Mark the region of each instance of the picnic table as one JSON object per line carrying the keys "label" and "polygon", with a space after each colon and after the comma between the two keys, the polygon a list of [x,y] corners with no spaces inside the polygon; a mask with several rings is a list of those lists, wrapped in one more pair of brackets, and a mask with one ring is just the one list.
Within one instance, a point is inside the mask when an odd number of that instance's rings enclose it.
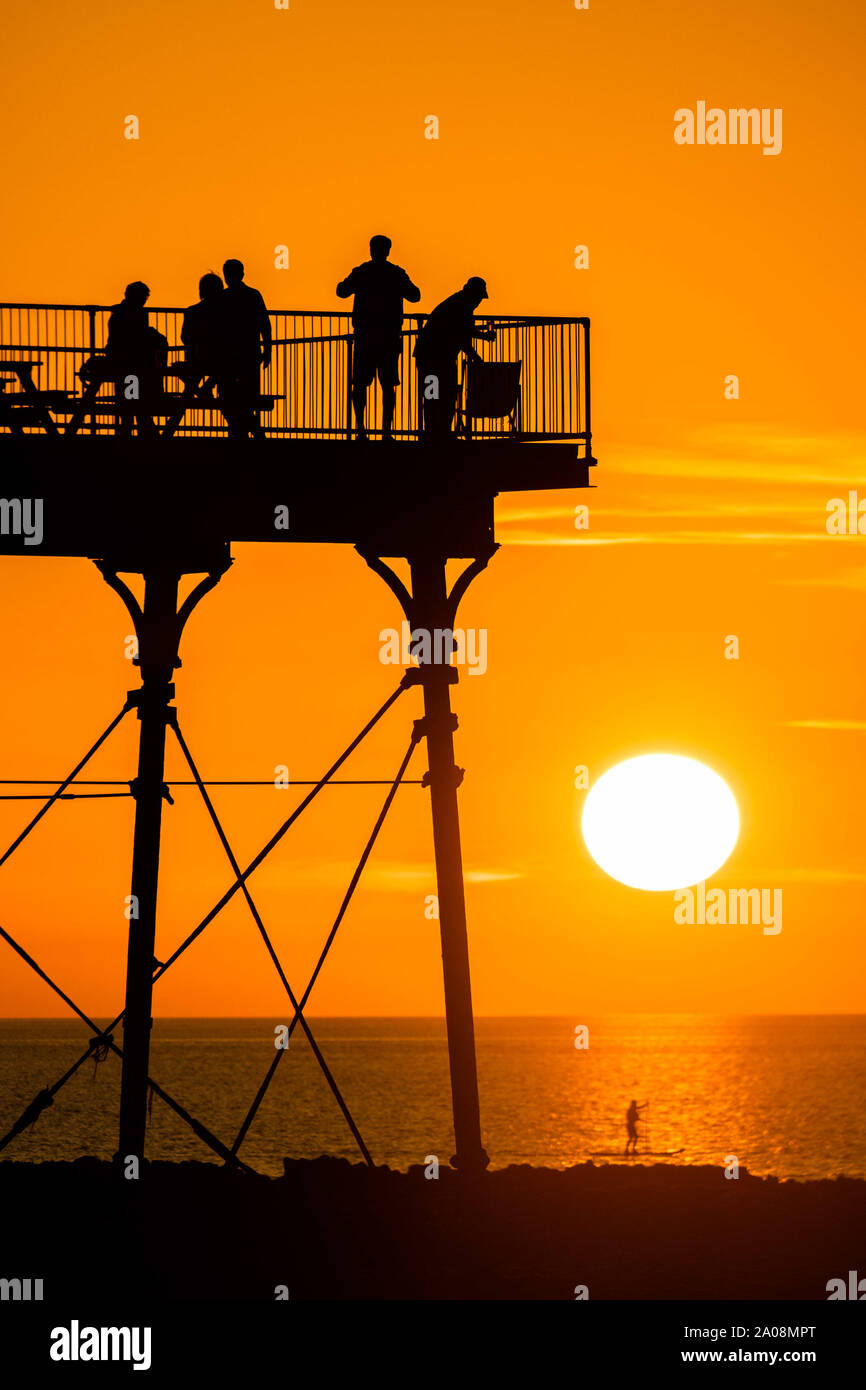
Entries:
{"label": "picnic table", "polygon": [[[58,436],[61,431],[52,413],[65,417],[62,434],[76,436],[87,418],[116,417],[133,413],[134,404],[118,399],[116,384],[107,360],[101,352],[89,361],[90,371],[85,375],[80,373],[84,390],[77,396],[63,390],[41,390],[33,379],[34,373],[42,364],[42,358],[0,359],[0,426],[8,427],[13,434],[22,434],[25,427],[37,427],[49,435]],[[170,437],[176,433],[188,410],[223,411],[219,397],[202,390],[199,384],[186,381],[176,367],[169,367],[164,377],[182,377],[182,390],[161,389],[147,404],[147,415],[165,420],[160,434]],[[271,413],[279,396],[273,394],[260,394],[256,404],[260,412]],[[7,390],[7,384],[15,384],[16,389]],[[114,388],[101,394],[107,387]]]}
{"label": "picnic table", "polygon": [[[33,371],[43,365],[40,358],[22,359],[0,359],[0,423],[7,425],[13,433],[21,434],[25,424],[39,424],[46,433],[57,435],[58,430],[48,408],[59,404],[58,397],[66,398],[66,392],[42,391],[33,380]],[[10,392],[5,389],[9,380],[17,381],[18,389]]]}
{"label": "picnic table", "polygon": [[[170,367],[164,372],[164,377],[179,377],[184,383],[181,391],[163,389],[148,402],[147,412],[150,416],[163,418],[165,422],[160,432],[163,436],[172,437],[180,426],[188,409],[223,412],[223,404],[217,395],[204,393],[199,383],[185,380],[177,366]],[[119,416],[125,411],[131,413],[131,402],[120,403],[115,390],[111,395],[99,396],[101,388],[115,382],[106,360],[104,371],[96,370],[87,378],[82,396],[74,401],[73,408],[63,434],[75,435],[88,416],[106,415]],[[257,401],[257,410],[266,413],[271,412],[279,396],[272,394],[260,394]]]}

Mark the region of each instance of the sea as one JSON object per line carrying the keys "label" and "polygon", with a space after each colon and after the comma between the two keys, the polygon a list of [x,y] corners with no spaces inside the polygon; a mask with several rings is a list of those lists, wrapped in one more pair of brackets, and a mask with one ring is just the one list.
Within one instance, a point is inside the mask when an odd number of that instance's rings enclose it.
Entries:
{"label": "sea", "polygon": [[[866,1016],[732,1016],[631,1014],[582,1019],[543,1017],[480,1018],[475,1022],[483,1140],[494,1168],[526,1163],[559,1169],[587,1161],[618,1162],[626,1141],[625,1114],[632,1098],[644,1107],[639,1152],[667,1155],[646,1161],[725,1165],[736,1161],[752,1173],[797,1180],[866,1175]],[[238,1153],[257,1172],[280,1175],[285,1157],[310,1159],[325,1154],[360,1160],[356,1142],[303,1031],[296,1027],[287,1049],[274,1048],[285,1018],[162,1018],[153,1022],[151,1078],[230,1149],[279,1049],[280,1061]],[[374,1162],[401,1169],[436,1158],[444,1166],[453,1154],[448,1056],[444,1020],[436,1018],[309,1018],[309,1027]],[[101,1062],[89,1057],[59,1090],[51,1106],[0,1152],[2,1160],[71,1160],[86,1154],[109,1160],[116,1150],[120,1063],[111,1053]],[[77,1020],[0,1020],[0,1142],[39,1091],[54,1084],[88,1048],[88,1029]],[[146,1151],[151,1159],[223,1161],[154,1094]]]}

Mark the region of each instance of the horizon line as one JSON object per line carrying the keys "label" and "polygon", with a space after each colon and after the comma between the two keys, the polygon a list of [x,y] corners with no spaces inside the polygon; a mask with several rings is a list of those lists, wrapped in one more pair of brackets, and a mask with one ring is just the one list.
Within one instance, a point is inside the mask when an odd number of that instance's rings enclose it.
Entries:
{"label": "horizon line", "polygon": [[[615,1017],[750,1018],[866,1018],[866,1010],[860,1011],[849,1010],[828,1012],[820,1010],[802,1011],[734,1012],[662,1009],[658,1010],[610,1010],[592,1011],[585,1014],[584,1018]],[[307,1019],[350,1021],[445,1021],[445,1014],[334,1014],[328,1013],[318,1014],[303,1012]],[[257,1014],[165,1014],[153,1016],[153,1021],[248,1021],[269,1020],[283,1016],[277,1013]],[[475,1021],[534,1019],[572,1019],[573,1014],[547,1013],[475,1014]],[[0,1022],[81,1022],[66,1015],[0,1015]],[[94,1015],[94,1021],[99,1021],[99,1015]]]}

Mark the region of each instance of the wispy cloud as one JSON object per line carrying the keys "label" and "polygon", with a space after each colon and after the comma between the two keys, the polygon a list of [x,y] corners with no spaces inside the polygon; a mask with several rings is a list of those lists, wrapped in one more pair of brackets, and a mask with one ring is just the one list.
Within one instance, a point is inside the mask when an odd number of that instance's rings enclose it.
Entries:
{"label": "wispy cloud", "polygon": [[622,473],[660,477],[768,482],[777,486],[811,484],[846,487],[863,480],[866,469],[866,435],[829,436],[794,436],[769,427],[715,427],[711,430],[696,432],[691,446],[676,448],[658,445],[614,445],[606,451],[606,465]]}
{"label": "wispy cloud", "polygon": [[593,547],[625,545],[670,546],[726,546],[746,543],[785,544],[811,544],[838,539],[821,532],[749,531],[720,531],[707,529],[648,532],[627,535],[593,536],[586,532],[573,535],[558,535],[536,530],[517,530],[506,535],[508,546]]}
{"label": "wispy cloud", "polygon": [[843,568],[831,574],[775,579],[776,584],[793,587],[838,588],[847,588],[855,590],[866,590],[866,568]]}
{"label": "wispy cloud", "polygon": [[859,883],[866,882],[866,873],[856,870],[837,868],[800,866],[783,868],[763,868],[758,871],[739,870],[740,880],[768,885],[788,882],[795,883],[834,884]]}
{"label": "wispy cloud", "polygon": [[594,488],[580,495],[589,512],[589,529],[575,530],[573,497],[502,499],[497,508],[497,526],[509,545],[526,547],[695,546],[825,546],[831,539],[838,544],[825,554],[840,561],[844,553],[848,578],[837,585],[831,577],[815,581],[828,587],[866,586],[851,578],[851,550],[843,552],[839,541],[859,539],[828,535],[826,503],[835,495],[845,497],[852,487],[866,489],[866,436],[822,437],[796,436],[770,429],[731,427],[698,433],[683,447],[617,444],[604,449],[604,488]]}
{"label": "wispy cloud", "polygon": [[[593,501],[587,503],[593,521],[670,520],[704,520],[711,523],[721,516],[728,518],[764,516],[776,516],[788,518],[795,514],[812,518],[818,515],[824,531],[824,513],[816,513],[814,500],[791,501],[784,503],[773,503],[768,500],[757,503],[753,500],[747,503],[715,501],[711,499],[703,507],[695,504],[678,507],[623,507],[600,505]],[[514,508],[506,506],[497,509],[497,523],[507,525],[550,520],[573,522],[574,508],[566,505]]]}
{"label": "wispy cloud", "polygon": [[866,721],[860,720],[852,720],[812,719],[810,720],[784,721],[783,727],[815,730],[853,732],[866,732]]}
{"label": "wispy cloud", "polygon": [[[365,869],[358,888],[378,892],[435,892],[436,884],[435,868],[432,862],[414,861],[382,861],[369,863]],[[299,864],[287,864],[280,867],[278,874],[281,884],[290,890],[292,886],[305,888],[347,886],[356,866],[355,861],[327,860],[309,860]],[[524,876],[521,871],[501,868],[480,867],[465,869],[464,876],[466,883],[479,885],[517,880]],[[273,873],[269,881],[274,882]]]}

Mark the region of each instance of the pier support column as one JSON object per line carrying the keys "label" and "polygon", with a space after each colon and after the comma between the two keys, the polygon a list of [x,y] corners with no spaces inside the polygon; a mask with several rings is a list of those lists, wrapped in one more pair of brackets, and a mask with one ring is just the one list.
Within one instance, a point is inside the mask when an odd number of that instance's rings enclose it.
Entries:
{"label": "pier support column", "polygon": [[143,607],[109,562],[98,563],[101,574],[125,602],[135,625],[142,682],[140,690],[130,694],[130,702],[137,706],[140,726],[137,776],[132,784],[135,806],[125,1003],[119,1127],[118,1161],[122,1165],[130,1156],[143,1161],[146,1135],[153,978],[157,964],[155,957],[156,918],[163,800],[171,801],[164,779],[166,726],[174,719],[172,674],[179,664],[178,647],[185,621],[203,594],[214,586],[230,563],[226,546],[212,569],[192,591],[178,612],[178,587],[187,570],[179,563],[140,568],[144,581]]}
{"label": "pier support column", "polygon": [[[456,1152],[451,1164],[466,1173],[483,1172],[490,1160],[482,1145],[463,870],[457,790],[464,773],[455,765],[453,736],[459,722],[451,707],[450,688],[458,679],[454,666],[432,662],[419,665],[424,698],[424,728],[430,767],[425,779],[430,789],[444,985],[444,992]],[[453,620],[448,601],[444,558],[425,557],[411,561],[413,626],[430,634],[431,656],[436,654],[433,633],[451,631]]]}
{"label": "pier support column", "polygon": [[[457,790],[464,774],[454,760],[454,735],[458,720],[451,707],[450,690],[459,675],[450,663],[451,649],[445,651],[433,635],[453,632],[458,604],[470,583],[486,566],[497,547],[491,540],[484,553],[470,563],[448,593],[446,570],[447,551],[428,546],[409,555],[412,594],[395,573],[380,557],[361,550],[368,565],[388,584],[402,605],[418,651],[418,680],[424,694],[424,717],[421,730],[428,746],[429,769],[423,781],[430,788],[452,1100],[456,1152],[450,1163],[465,1175],[483,1173],[490,1161],[482,1143],[462,857]],[[427,661],[418,638],[427,635]]]}
{"label": "pier support column", "polygon": [[134,1154],[141,1162],[144,1155],[154,959],[162,810],[163,798],[169,796],[164,783],[165,736],[170,704],[175,692],[171,680],[178,647],[175,635],[178,575],[159,571],[146,574],[142,629],[139,638],[139,662],[143,686],[136,695],[140,725],[138,769],[133,788],[135,811],[125,1003],[118,1156],[122,1162]]}

